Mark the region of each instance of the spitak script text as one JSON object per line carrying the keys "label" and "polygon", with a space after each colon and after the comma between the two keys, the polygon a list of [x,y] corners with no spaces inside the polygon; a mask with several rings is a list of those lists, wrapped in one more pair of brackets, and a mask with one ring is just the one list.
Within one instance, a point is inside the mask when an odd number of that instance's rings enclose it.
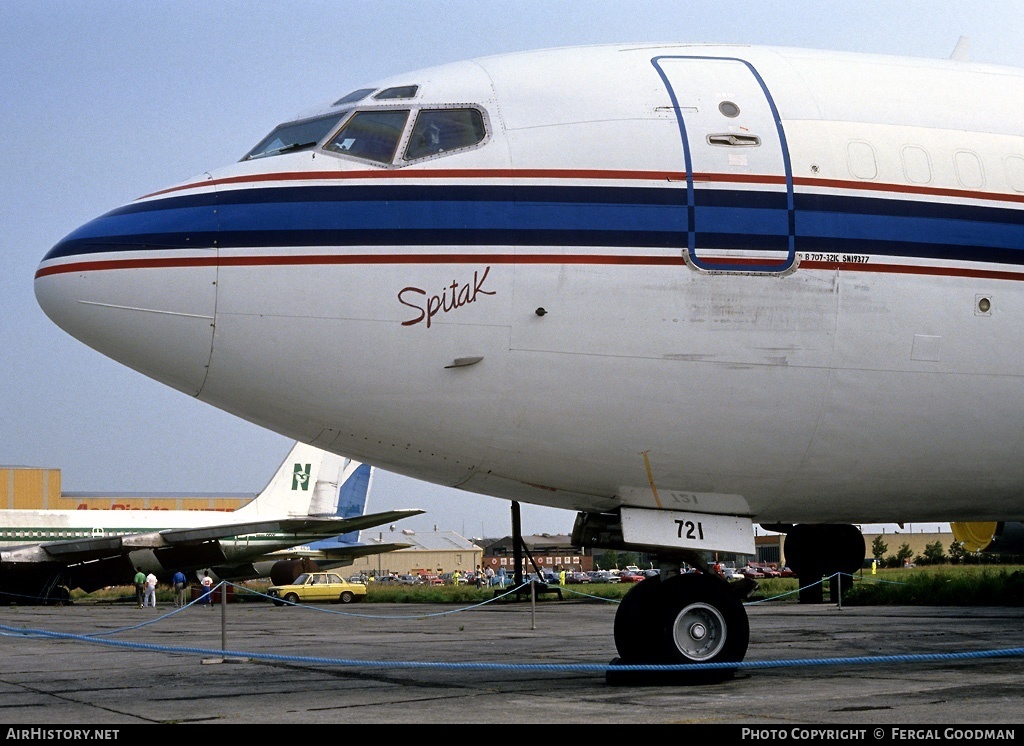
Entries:
{"label": "spitak script text", "polygon": [[410,326],[425,321],[427,329],[436,315],[440,313],[448,313],[478,300],[480,295],[495,295],[497,291],[489,291],[483,288],[490,270],[490,265],[481,270],[474,271],[471,283],[460,284],[459,280],[454,280],[438,294],[429,295],[427,291],[421,288],[412,286],[403,288],[397,296],[400,303],[417,311],[416,315],[402,322],[403,326]]}

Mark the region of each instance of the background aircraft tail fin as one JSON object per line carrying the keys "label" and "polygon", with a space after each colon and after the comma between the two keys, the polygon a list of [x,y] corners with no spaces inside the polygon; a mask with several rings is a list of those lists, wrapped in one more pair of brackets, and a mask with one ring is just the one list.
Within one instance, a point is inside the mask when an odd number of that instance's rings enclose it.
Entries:
{"label": "background aircraft tail fin", "polygon": [[251,501],[238,510],[236,514],[256,516],[339,516],[361,515],[365,506],[370,477],[370,467],[366,465],[298,441],[265,488]]}
{"label": "background aircraft tail fin", "polygon": [[[350,518],[364,515],[369,490],[372,484],[373,474],[372,468],[367,464],[359,463],[343,483],[339,491],[336,514],[342,518]],[[339,544],[357,544],[360,540],[360,531],[353,531],[336,537]]]}

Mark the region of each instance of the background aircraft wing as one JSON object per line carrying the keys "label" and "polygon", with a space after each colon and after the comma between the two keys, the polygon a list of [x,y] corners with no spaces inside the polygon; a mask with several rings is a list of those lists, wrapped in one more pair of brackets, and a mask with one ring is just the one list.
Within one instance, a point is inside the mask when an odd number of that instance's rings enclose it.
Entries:
{"label": "background aircraft wing", "polygon": [[343,534],[397,521],[424,512],[418,509],[388,511],[349,518],[314,518],[306,517],[218,524],[213,526],[190,528],[168,529],[150,534],[143,534],[124,538],[135,548],[150,546],[154,547],[196,543],[242,535],[278,532],[291,533],[295,532],[312,533],[328,536]]}
{"label": "background aircraft wing", "polygon": [[0,553],[0,558],[4,563],[19,564],[44,563],[75,563],[119,555],[122,551],[122,537],[95,537],[53,541],[7,549]]}
{"label": "background aircraft wing", "polygon": [[160,549],[169,547],[194,545],[235,536],[280,532],[289,533],[296,532],[313,533],[325,536],[339,535],[397,521],[424,512],[417,509],[388,511],[349,518],[290,518],[274,520],[237,522],[190,528],[175,528],[122,536],[81,538],[47,542],[4,550],[0,555],[3,562],[14,564],[53,563],[74,564],[120,556],[139,549]]}

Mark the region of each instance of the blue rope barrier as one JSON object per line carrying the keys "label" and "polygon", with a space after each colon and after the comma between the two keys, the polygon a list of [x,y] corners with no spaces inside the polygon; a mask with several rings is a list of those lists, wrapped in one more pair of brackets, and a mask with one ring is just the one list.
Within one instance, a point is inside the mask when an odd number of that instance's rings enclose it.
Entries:
{"label": "blue rope barrier", "polygon": [[[210,648],[169,646],[98,638],[143,628],[172,616],[202,601],[202,596],[173,611],[138,624],[86,635],[0,625],[0,634],[7,637],[31,637],[68,640],[131,649],[164,653],[189,654],[267,661],[370,668],[480,670],[571,672],[671,672],[781,668],[807,666],[839,666],[948,661],[1012,657],[1024,655],[1024,647],[959,653],[911,654],[841,658],[799,659],[713,663],[672,664],[519,664],[472,662],[451,663],[410,661],[375,661],[355,659],[282,655]],[[472,610],[505,598],[529,584],[524,584],[480,603],[436,613],[412,615],[372,615],[335,611],[307,605],[286,603],[317,612],[376,619],[405,619],[438,617]],[[212,589],[211,596],[220,588],[228,586],[240,588],[253,595],[271,600],[278,600],[247,587],[223,581]],[[745,605],[764,603],[797,593],[800,589],[750,603]],[[573,590],[578,595],[614,603],[621,601],[594,596]],[[815,583],[837,577],[838,573]]]}
{"label": "blue rope barrier", "polygon": [[804,666],[834,666],[944,661],[1011,657],[1024,655],[1024,647],[964,653],[948,653],[813,659],[795,659],[771,661],[744,661],[728,663],[675,664],[667,665],[643,664],[616,665],[612,664],[508,664],[477,662],[447,663],[443,662],[383,661],[271,654],[210,648],[169,646],[113,640],[99,639],[93,636],[0,625],[0,629],[13,636],[27,636],[76,641],[121,648],[163,653],[194,654],[268,661],[315,664],[369,668],[480,670],[575,672],[640,671],[659,672],[682,671],[703,671],[719,669],[762,669]]}

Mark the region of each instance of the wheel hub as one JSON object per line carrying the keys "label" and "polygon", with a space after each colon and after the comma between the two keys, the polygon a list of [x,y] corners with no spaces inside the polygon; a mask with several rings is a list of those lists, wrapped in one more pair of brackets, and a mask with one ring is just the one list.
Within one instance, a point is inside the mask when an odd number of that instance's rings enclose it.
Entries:
{"label": "wheel hub", "polygon": [[681,654],[687,658],[698,662],[712,659],[724,648],[727,632],[727,624],[721,612],[715,607],[706,603],[693,603],[683,608],[677,616],[672,628],[672,636],[674,644]]}

